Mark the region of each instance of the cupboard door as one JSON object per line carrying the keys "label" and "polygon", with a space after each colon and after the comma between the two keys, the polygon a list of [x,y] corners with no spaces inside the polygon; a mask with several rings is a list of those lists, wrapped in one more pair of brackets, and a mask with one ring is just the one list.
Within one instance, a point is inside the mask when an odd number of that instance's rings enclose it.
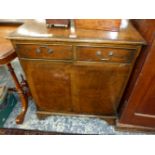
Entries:
{"label": "cupboard door", "polygon": [[28,83],[30,87],[32,94],[33,97],[36,103],[37,107],[39,111],[54,112],[70,112],[72,111],[71,102],[71,95],[70,70],[71,66],[69,63],[65,63],[61,62],[57,63],[49,61],[35,60],[21,60],[21,63],[26,75]]}
{"label": "cupboard door", "polygon": [[72,89],[73,89],[73,97],[74,111],[77,113],[86,114],[97,115],[101,115],[114,116],[116,113],[117,108],[124,89],[127,81],[130,68],[130,64],[109,63],[77,62],[73,71],[74,81]]}

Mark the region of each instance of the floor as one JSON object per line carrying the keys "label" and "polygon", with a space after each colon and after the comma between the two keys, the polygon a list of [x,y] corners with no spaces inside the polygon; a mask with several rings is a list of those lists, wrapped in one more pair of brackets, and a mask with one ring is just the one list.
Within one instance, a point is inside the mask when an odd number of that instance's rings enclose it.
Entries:
{"label": "floor", "polygon": [[[12,112],[4,125],[4,128],[11,128],[20,129],[33,130],[44,131],[51,132],[49,131],[55,132],[59,132],[75,134],[95,134],[114,135],[118,135],[122,134],[127,135],[136,134],[145,134],[141,132],[123,132],[115,130],[115,128],[107,123],[107,122],[101,119],[97,118],[81,117],[61,116],[51,116],[47,118],[44,120],[38,120],[38,119],[35,113],[36,109],[34,102],[31,100],[29,101],[29,105],[27,113],[25,119],[24,123],[22,125],[18,125],[15,123],[15,119],[21,109],[20,104],[20,103],[19,99],[17,104]],[[9,74],[6,68],[4,67],[0,67],[0,84],[7,84],[9,87],[14,85],[11,80],[9,76]],[[19,78],[20,78],[20,74],[22,71],[21,67],[20,67],[18,59],[17,59],[12,63]]]}

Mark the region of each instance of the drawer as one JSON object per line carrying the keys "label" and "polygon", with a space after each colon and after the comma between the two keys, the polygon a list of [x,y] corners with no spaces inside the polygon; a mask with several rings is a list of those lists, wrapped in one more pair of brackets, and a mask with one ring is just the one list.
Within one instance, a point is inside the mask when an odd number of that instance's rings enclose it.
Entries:
{"label": "drawer", "polygon": [[131,50],[129,49],[114,48],[104,47],[86,47],[78,46],[76,49],[76,59],[79,61],[90,61],[111,62],[130,63],[128,62],[130,62],[134,59],[135,53],[136,51],[132,49]]}
{"label": "drawer", "polygon": [[29,45],[22,44],[18,44],[16,50],[19,57],[23,58],[40,59],[52,59],[59,60],[63,59],[61,60],[72,59],[73,57],[72,46],[70,45],[36,45],[32,44],[34,45],[28,44]]}

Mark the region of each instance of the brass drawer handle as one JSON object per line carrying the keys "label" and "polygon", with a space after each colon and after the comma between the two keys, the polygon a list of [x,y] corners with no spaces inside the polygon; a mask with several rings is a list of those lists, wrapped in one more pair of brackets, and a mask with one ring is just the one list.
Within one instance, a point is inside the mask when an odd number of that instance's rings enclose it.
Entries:
{"label": "brass drawer handle", "polygon": [[41,49],[44,48],[48,49],[47,50],[47,54],[48,53],[50,54],[54,52],[53,49],[52,49],[47,46],[41,46],[36,49],[36,53],[41,53]]}
{"label": "brass drawer handle", "polygon": [[113,52],[111,50],[108,54],[108,58],[102,58],[101,55],[102,57],[102,52],[101,51],[97,51],[96,53],[96,57],[97,55],[101,61],[109,61],[113,55]]}

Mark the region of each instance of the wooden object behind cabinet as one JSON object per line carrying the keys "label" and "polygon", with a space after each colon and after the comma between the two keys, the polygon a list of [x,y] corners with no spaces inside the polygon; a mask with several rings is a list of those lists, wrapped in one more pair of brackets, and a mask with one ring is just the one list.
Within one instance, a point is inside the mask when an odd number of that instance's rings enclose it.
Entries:
{"label": "wooden object behind cabinet", "polygon": [[85,29],[91,29],[102,30],[115,31],[119,31],[120,27],[121,21],[120,19],[77,19],[73,20],[75,21],[75,26],[76,28]]}
{"label": "wooden object behind cabinet", "polygon": [[126,92],[122,101],[125,103],[122,109],[120,110],[122,111],[118,125],[124,127],[144,127],[155,128],[155,20],[133,20],[133,22],[138,31],[139,31],[146,40],[148,45],[144,48],[143,47],[143,51],[138,59],[133,73],[127,88]]}

